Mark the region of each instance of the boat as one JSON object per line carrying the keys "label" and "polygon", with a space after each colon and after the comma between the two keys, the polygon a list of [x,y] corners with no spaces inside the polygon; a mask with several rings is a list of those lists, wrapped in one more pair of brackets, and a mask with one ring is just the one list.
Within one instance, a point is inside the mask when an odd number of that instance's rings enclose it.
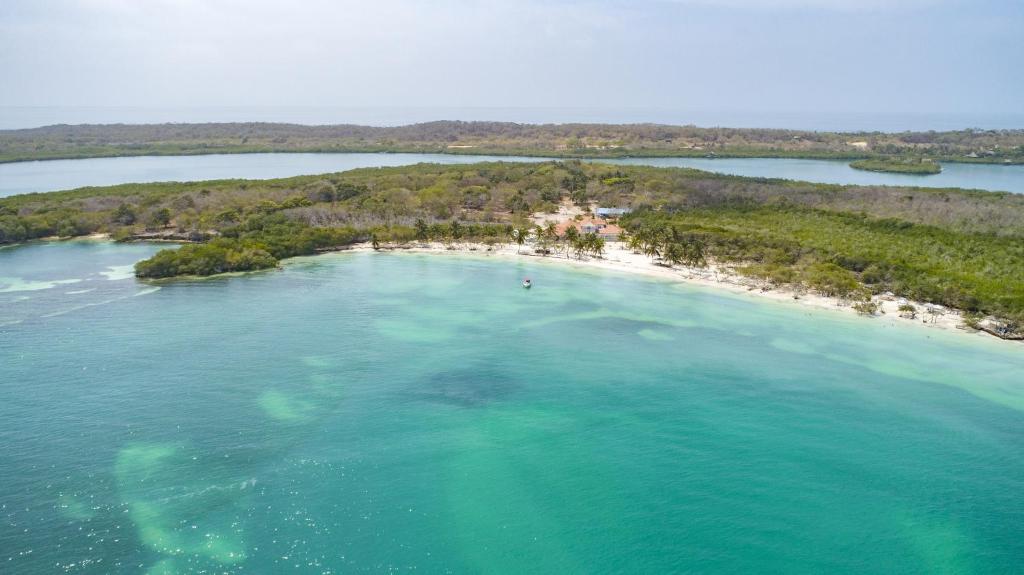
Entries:
{"label": "boat", "polygon": [[522,281],[522,286],[527,289],[531,288],[532,284],[531,280],[528,278],[524,278],[523,283]]}

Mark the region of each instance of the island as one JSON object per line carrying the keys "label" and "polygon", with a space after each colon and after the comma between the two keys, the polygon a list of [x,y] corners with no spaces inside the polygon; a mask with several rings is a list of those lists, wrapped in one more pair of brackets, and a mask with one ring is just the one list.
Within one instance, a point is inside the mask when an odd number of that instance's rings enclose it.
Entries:
{"label": "island", "polygon": [[425,164],[272,180],[131,184],[0,198],[0,245],[51,237],[69,238],[101,233],[121,241],[158,240],[179,242],[135,266],[137,277],[151,279],[270,269],[285,258],[347,248],[360,243],[382,249],[435,243],[450,249],[510,249],[562,259],[600,259],[608,248],[643,255],[647,262],[666,267],[709,268],[750,279],[765,289],[786,288],[794,293],[811,292],[857,304],[870,315],[878,297],[895,297],[964,311],[972,321],[987,320],[1006,336],[1020,335],[1024,321],[1024,195],[947,189],[842,186],[719,175],[690,169],[614,166],[573,160],[537,163]]}
{"label": "island", "polygon": [[989,130],[971,129],[937,132],[823,132],[779,129],[756,129],[645,124],[551,124],[537,125],[502,122],[437,121],[403,126],[384,127],[349,125],[308,126],[291,124],[259,123],[158,124],[154,125],[59,125],[17,130],[0,130],[0,162],[147,155],[182,155],[271,152],[405,152],[534,156],[568,158],[675,157],[757,157],[853,160],[927,157],[943,162],[1024,164],[1024,130]]}
{"label": "island", "polygon": [[851,168],[868,171],[920,175],[928,175],[941,173],[942,169],[939,163],[929,159],[921,158],[882,158],[880,159],[866,159],[854,161],[849,164]]}

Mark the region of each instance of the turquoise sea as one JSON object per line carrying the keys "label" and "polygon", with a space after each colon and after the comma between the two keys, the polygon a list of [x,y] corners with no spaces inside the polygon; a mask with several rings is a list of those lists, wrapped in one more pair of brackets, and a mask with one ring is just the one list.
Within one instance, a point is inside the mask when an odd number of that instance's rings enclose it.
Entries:
{"label": "turquoise sea", "polygon": [[[131,278],[129,265],[161,247],[75,240],[0,248],[0,572],[24,575],[59,573],[680,573],[1013,573],[1024,564],[1024,347],[1006,342],[904,326],[672,283],[543,262],[476,256],[346,253],[289,260],[281,271],[148,285]],[[533,290],[519,287],[523,275],[534,278]]]}

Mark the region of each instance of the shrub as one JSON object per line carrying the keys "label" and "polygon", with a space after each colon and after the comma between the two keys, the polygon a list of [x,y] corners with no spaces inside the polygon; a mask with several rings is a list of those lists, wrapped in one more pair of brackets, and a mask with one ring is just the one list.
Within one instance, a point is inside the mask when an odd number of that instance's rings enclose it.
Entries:
{"label": "shrub", "polygon": [[810,266],[804,273],[805,282],[812,288],[826,296],[845,297],[854,292],[859,286],[856,276],[851,272],[833,263],[817,263]]}
{"label": "shrub", "polygon": [[869,300],[867,301],[862,301],[854,303],[852,307],[859,314],[869,316],[877,315],[881,308],[880,304],[874,301]]}

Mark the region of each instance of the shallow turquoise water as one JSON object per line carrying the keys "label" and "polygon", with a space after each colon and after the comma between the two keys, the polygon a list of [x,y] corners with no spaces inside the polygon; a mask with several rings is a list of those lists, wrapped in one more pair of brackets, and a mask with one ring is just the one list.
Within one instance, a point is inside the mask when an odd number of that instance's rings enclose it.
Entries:
{"label": "shallow turquoise water", "polygon": [[[282,271],[149,286],[117,272],[157,247],[72,241],[0,249],[0,435],[0,571],[14,573],[326,573],[390,571],[520,573],[606,572],[1013,573],[1024,561],[1024,353],[1019,346],[813,311],[690,287],[539,262],[401,254],[341,254],[291,260]],[[536,280],[529,292],[518,287],[525,274]]]}
{"label": "shallow turquoise water", "polygon": [[[134,182],[189,181],[230,178],[263,179],[345,171],[358,168],[413,165],[419,163],[459,164],[493,161],[537,162],[551,159],[532,157],[435,154],[336,153],[267,153],[178,156],[151,156],[62,160],[0,164],[0,197],[32,192],[42,192]],[[847,161],[779,158],[625,158],[593,160],[602,163],[664,167],[683,167],[741,176],[774,178],[840,184],[936,187],[954,187],[1024,193],[1024,165],[1008,165],[945,163],[942,173],[928,176],[871,172],[850,168]]]}

